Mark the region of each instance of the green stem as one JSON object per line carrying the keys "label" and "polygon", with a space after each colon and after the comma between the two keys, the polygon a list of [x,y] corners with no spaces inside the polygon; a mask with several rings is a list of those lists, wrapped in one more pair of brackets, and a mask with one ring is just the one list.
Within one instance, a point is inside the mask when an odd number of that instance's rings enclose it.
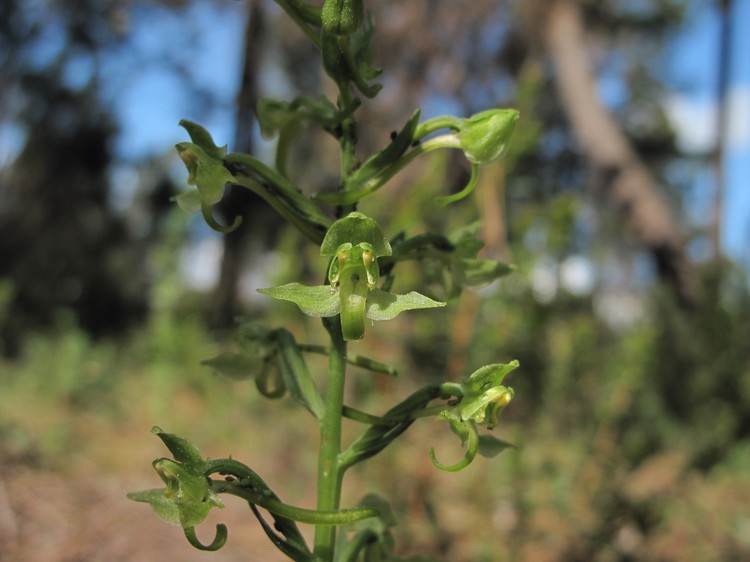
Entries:
{"label": "green stem", "polygon": [[[341,445],[342,411],[344,394],[346,367],[346,344],[342,337],[339,319],[334,317],[331,322],[326,323],[331,339],[331,345],[329,353],[329,367],[325,414],[321,422],[318,470],[318,486],[317,509],[321,511],[335,511],[339,509],[343,475],[343,471],[338,463]],[[328,562],[333,560],[336,531],[336,526],[318,526],[315,532],[314,551],[315,559]]]}
{"label": "green stem", "polygon": [[355,150],[357,140],[356,135],[356,126],[352,111],[360,104],[353,94],[351,85],[347,84],[345,87],[341,87],[339,98],[339,110],[342,115],[348,115],[341,121],[341,134],[339,138],[341,153],[340,175],[342,183],[342,186],[346,185],[346,181],[349,177],[356,169],[358,165]]}
{"label": "green stem", "polygon": [[402,156],[384,171],[355,189],[343,192],[326,192],[315,195],[313,200],[326,204],[349,205],[353,204],[377,191],[405,167],[419,156],[440,149],[450,148],[457,149],[462,148],[458,139],[455,135],[450,134],[439,136],[425,141]]}
{"label": "green stem", "polygon": [[[318,460],[317,511],[334,511],[339,510],[344,470],[340,462],[342,423],[343,419],[342,412],[344,395],[347,359],[347,345],[343,337],[340,316],[324,318],[323,323],[330,335],[329,362],[326,396],[325,412],[320,424],[320,439]],[[340,173],[342,189],[350,175],[357,167],[355,148],[357,140],[353,112],[360,102],[354,97],[351,84],[347,83],[339,85],[338,109],[341,115],[347,115],[342,121],[340,131],[337,135],[339,141],[341,154]],[[316,561],[332,562],[334,558],[337,526],[317,526],[315,531],[313,555]],[[351,210],[342,207],[340,211],[345,213]]]}
{"label": "green stem", "polygon": [[332,511],[322,511],[308,509],[284,503],[277,499],[268,496],[262,491],[243,487],[242,483],[236,484],[218,481],[214,483],[213,489],[218,493],[225,493],[239,497],[266,510],[271,513],[297,522],[323,526],[332,526],[350,524],[354,522],[373,517],[380,515],[377,510],[367,507],[361,507]]}
{"label": "green stem", "polygon": [[457,131],[461,130],[465,119],[453,116],[438,116],[419,124],[415,131],[414,136],[415,139],[420,139],[438,130],[446,128]]}
{"label": "green stem", "polygon": [[446,409],[446,404],[438,404],[431,406],[415,410],[405,415],[397,417],[387,417],[370,414],[349,406],[343,406],[342,411],[344,417],[362,423],[378,426],[393,426],[399,423],[410,420],[414,420],[425,417],[436,416]]}
{"label": "green stem", "polygon": [[[346,359],[348,364],[359,367],[376,373],[383,374],[394,377],[398,375],[397,370],[392,366],[382,362],[374,360],[370,358],[356,354],[349,354]],[[299,351],[321,355],[328,355],[330,349],[326,346],[311,344],[298,344]]]}
{"label": "green stem", "polygon": [[343,416],[352,420],[371,425],[392,425],[397,422],[393,420],[389,420],[382,417],[367,413],[349,406],[343,406],[342,411]]}

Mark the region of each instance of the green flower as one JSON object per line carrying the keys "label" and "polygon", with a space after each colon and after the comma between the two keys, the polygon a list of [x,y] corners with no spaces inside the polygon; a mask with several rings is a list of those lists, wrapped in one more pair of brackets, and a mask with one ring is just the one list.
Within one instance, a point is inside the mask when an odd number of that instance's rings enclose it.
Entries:
{"label": "green flower", "polygon": [[292,283],[258,291],[274,298],[294,302],[307,315],[319,317],[329,317],[340,315],[343,338],[348,341],[362,339],[365,331],[365,317],[375,321],[392,319],[405,310],[441,307],[447,303],[435,301],[416,292],[400,295],[377,289],[376,284],[379,278],[378,257],[392,255],[391,247],[378,223],[360,212],[352,212],[347,216],[335,222],[328,231],[321,246],[321,256],[332,256],[328,274],[329,285],[307,286],[297,283]]}
{"label": "green flower", "polygon": [[127,494],[131,500],[150,504],[153,510],[163,519],[169,522],[179,524],[186,529],[201,523],[213,507],[223,508],[224,504],[212,490],[209,480],[204,473],[206,463],[196,448],[189,442],[175,435],[163,432],[159,427],[153,427],[152,432],[158,435],[174,455],[174,460],[167,458],[156,459],[152,465],[166,487]]}
{"label": "green flower", "polygon": [[460,402],[450,409],[450,416],[455,417],[463,422],[471,420],[480,425],[486,425],[490,430],[497,424],[497,416],[512,399],[515,395],[513,389],[502,385],[505,376],[519,366],[519,362],[515,360],[507,364],[493,364],[482,367],[473,373],[461,383],[463,396]]}
{"label": "green flower", "polygon": [[502,385],[504,377],[519,366],[519,362],[514,360],[507,364],[493,364],[482,367],[463,380],[459,387],[460,400],[454,405],[441,411],[437,418],[448,421],[451,429],[461,440],[462,444],[466,445],[466,452],[463,459],[452,465],[444,465],[438,461],[432,449],[430,453],[434,465],[443,470],[456,471],[463,469],[471,463],[478,453],[487,457],[493,457],[512,445],[488,435],[479,436],[477,425],[484,425],[489,429],[493,429],[497,423],[498,414],[510,403],[514,395],[513,389]]}

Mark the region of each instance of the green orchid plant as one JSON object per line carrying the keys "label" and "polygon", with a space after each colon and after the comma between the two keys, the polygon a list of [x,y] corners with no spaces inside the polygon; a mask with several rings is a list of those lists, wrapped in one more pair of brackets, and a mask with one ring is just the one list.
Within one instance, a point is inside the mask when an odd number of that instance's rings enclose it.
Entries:
{"label": "green orchid plant", "polygon": [[[156,459],[152,464],[164,487],[128,494],[132,500],[148,503],[161,518],[181,526],[189,543],[200,550],[217,550],[227,542],[228,529],[220,523],[210,544],[199,542],[195,530],[212,509],[224,507],[222,496],[231,495],[245,500],[267,536],[285,556],[298,562],[426,562],[434,559],[424,556],[398,557],[390,530],[397,521],[386,501],[372,493],[350,508],[340,506],[346,470],[378,454],[420,418],[444,420],[465,448],[464,457],[455,464],[443,465],[432,448],[428,454],[437,469],[458,472],[480,456],[493,457],[511,445],[479,430],[495,428],[500,412],[510,403],[515,393],[503,381],[519,364],[515,361],[481,366],[461,381],[426,385],[378,416],[344,403],[347,367],[352,365],[389,376],[397,376],[394,366],[350,351],[349,347],[365,337],[366,323],[390,320],[404,312],[444,307],[465,289],[483,286],[511,272],[511,266],[479,257],[478,223],[451,233],[424,232],[408,235],[404,231],[389,238],[376,220],[356,209],[417,157],[439,149],[461,150],[472,168],[469,183],[455,194],[434,196],[438,209],[466,198],[474,190],[480,168],[503,157],[519,113],[512,109],[491,109],[466,118],[440,116],[422,122],[417,109],[383,149],[361,161],[356,154],[355,113],[364,98],[374,97],[382,87],[374,81],[381,72],[370,64],[374,24],[362,0],[325,0],[320,7],[298,0],[275,0],[320,52],[323,68],[339,89],[336,101],[302,95],[291,101],[262,100],[257,107],[262,134],[278,138],[276,159],[272,166],[249,154],[227,152],[226,146],[217,146],[209,132],[195,122],[181,121],[191,140],[176,146],[193,188],[175,199],[187,211],[200,211],[212,229],[225,233],[241,226],[241,217],[226,227],[214,219],[211,208],[222,200],[228,184],[251,190],[320,250],[320,256],[328,260],[324,285],[310,286],[295,282],[257,290],[273,298],[295,303],[305,315],[320,317],[329,342],[327,346],[298,342],[289,330],[244,322],[239,326],[236,349],[203,362],[215,371],[236,380],[253,380],[260,394],[273,400],[288,395],[307,410],[320,427],[316,505],[313,509],[285,503],[248,465],[231,458],[206,460],[189,440],[153,428],[173,457]],[[332,135],[340,146],[340,189],[308,195],[290,178],[288,157],[302,121],[316,125]],[[418,263],[426,284],[444,287],[443,302],[414,291],[402,295],[390,292],[400,264],[409,261]],[[319,353],[329,357],[325,393],[319,389],[307,366],[306,355]],[[347,445],[342,442],[342,423],[345,418],[364,425],[362,433]],[[314,544],[308,545],[297,524],[315,525]]]}

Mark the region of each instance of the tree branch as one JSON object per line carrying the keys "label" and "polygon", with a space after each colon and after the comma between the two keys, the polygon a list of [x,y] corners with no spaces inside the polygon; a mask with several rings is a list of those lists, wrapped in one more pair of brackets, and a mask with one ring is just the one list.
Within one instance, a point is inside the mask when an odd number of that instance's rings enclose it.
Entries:
{"label": "tree branch", "polygon": [[595,73],[591,63],[580,6],[575,0],[554,0],[548,3],[547,19],[544,36],[545,47],[554,64],[558,91],[572,127],[583,149],[592,162],[608,179],[608,194],[618,205],[626,217],[627,223],[639,240],[655,257],[660,275],[675,291],[684,304],[694,303],[695,297],[695,278],[692,265],[686,254],[684,233],[676,222],[664,198],[659,191],[657,181],[640,159],[614,118],[602,102],[597,92]]}

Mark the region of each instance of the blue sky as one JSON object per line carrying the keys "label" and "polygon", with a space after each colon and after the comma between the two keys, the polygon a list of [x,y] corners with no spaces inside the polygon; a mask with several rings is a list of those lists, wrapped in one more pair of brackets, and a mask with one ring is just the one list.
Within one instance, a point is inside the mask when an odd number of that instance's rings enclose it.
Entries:
{"label": "blue sky", "polygon": [[[221,143],[231,141],[234,96],[239,85],[244,17],[244,6],[242,2],[193,2],[182,12],[151,6],[134,8],[132,32],[132,43],[142,49],[157,48],[163,51],[172,43],[163,41],[164,36],[182,37],[189,35],[191,39],[187,56],[191,57],[191,69],[202,87],[209,88],[219,103],[211,114],[194,115],[195,109],[188,92],[183,89],[184,79],[176,72],[156,65],[136,74],[120,92],[118,107],[122,129],[118,151],[133,160],[168,150],[177,142],[184,140],[185,134],[177,125],[182,118],[199,119]],[[173,59],[179,58],[179,53],[170,53]]]}
{"label": "blue sky", "polygon": [[[122,129],[117,148],[119,154],[127,161],[134,162],[141,158],[171,152],[173,144],[185,139],[184,132],[176,125],[181,118],[197,119],[210,130],[219,143],[232,142],[232,105],[238,82],[244,20],[244,4],[240,2],[217,2],[212,0],[192,3],[186,10],[172,11],[153,5],[135,5],[131,16],[134,53],[121,53],[108,69],[106,96],[116,109]],[[675,85],[675,91],[668,99],[668,110],[685,149],[700,151],[711,147],[716,129],[716,59],[719,23],[712,0],[700,0],[677,39],[670,46],[667,72],[669,81]],[[741,23],[750,21],[750,0],[734,0],[735,41],[730,100],[730,129],[728,137],[726,209],[723,236],[724,249],[733,257],[750,265],[750,98],[750,34],[746,33]],[[166,60],[191,56],[188,73],[199,77],[205,87],[211,90],[218,103],[210,113],[197,114],[190,92],[185,91],[180,74],[161,65],[148,65],[128,73],[122,73],[123,58],[132,67],[139,64],[138,53],[155,51]],[[703,174],[695,178],[698,193],[691,215],[699,218],[707,208],[713,186],[711,174]],[[3,129],[0,133],[0,165],[12,156],[14,132]],[[115,177],[129,177],[126,172]]]}
{"label": "blue sky", "polygon": [[[688,89],[673,96],[670,103],[670,113],[681,138],[683,147],[689,150],[706,150],[712,146],[716,136],[717,110],[716,87],[718,70],[714,67],[718,49],[719,17],[712,7],[714,2],[699,2],[700,8],[693,14],[671,50],[671,74],[674,81],[686,84]],[[745,30],[744,22],[750,22],[750,0],[734,0],[733,13],[734,26],[733,41],[733,64],[730,70],[731,84],[728,95],[729,125],[725,171],[727,177],[723,239],[724,248],[733,257],[750,266],[750,35]],[[698,205],[707,205],[713,185],[712,176],[696,179],[701,185],[705,197],[699,198]]]}
{"label": "blue sky", "polygon": [[[710,147],[716,132],[716,61],[719,21],[712,2],[702,1],[670,48],[668,74],[677,89],[669,99],[669,112],[680,135],[682,146],[689,150],[704,150]],[[750,236],[750,110],[750,55],[750,36],[741,29],[740,22],[750,22],[750,0],[735,0],[733,9],[736,25],[733,48],[735,53],[730,94],[730,123],[727,160],[726,212],[723,235],[724,249],[735,258],[750,263],[750,252],[747,241]],[[143,73],[122,93],[120,109],[124,129],[120,148],[124,153],[135,156],[158,152],[183,138],[183,134],[175,125],[181,117],[191,117],[189,100],[176,86],[178,79],[153,69]],[[196,35],[202,42],[202,55],[195,63],[196,68],[211,67],[211,86],[229,108],[237,83],[243,21],[240,2],[217,9],[215,3],[198,3],[178,19],[188,20],[201,31]],[[219,142],[232,141],[232,112],[219,110],[210,115],[194,116],[209,128]],[[163,31],[154,29],[154,25],[166,26],[169,33],[179,32],[180,21],[172,15],[172,21],[144,13],[135,23],[136,38],[145,40]],[[696,178],[699,193],[693,215],[701,215],[713,188],[713,178],[709,173]]]}

